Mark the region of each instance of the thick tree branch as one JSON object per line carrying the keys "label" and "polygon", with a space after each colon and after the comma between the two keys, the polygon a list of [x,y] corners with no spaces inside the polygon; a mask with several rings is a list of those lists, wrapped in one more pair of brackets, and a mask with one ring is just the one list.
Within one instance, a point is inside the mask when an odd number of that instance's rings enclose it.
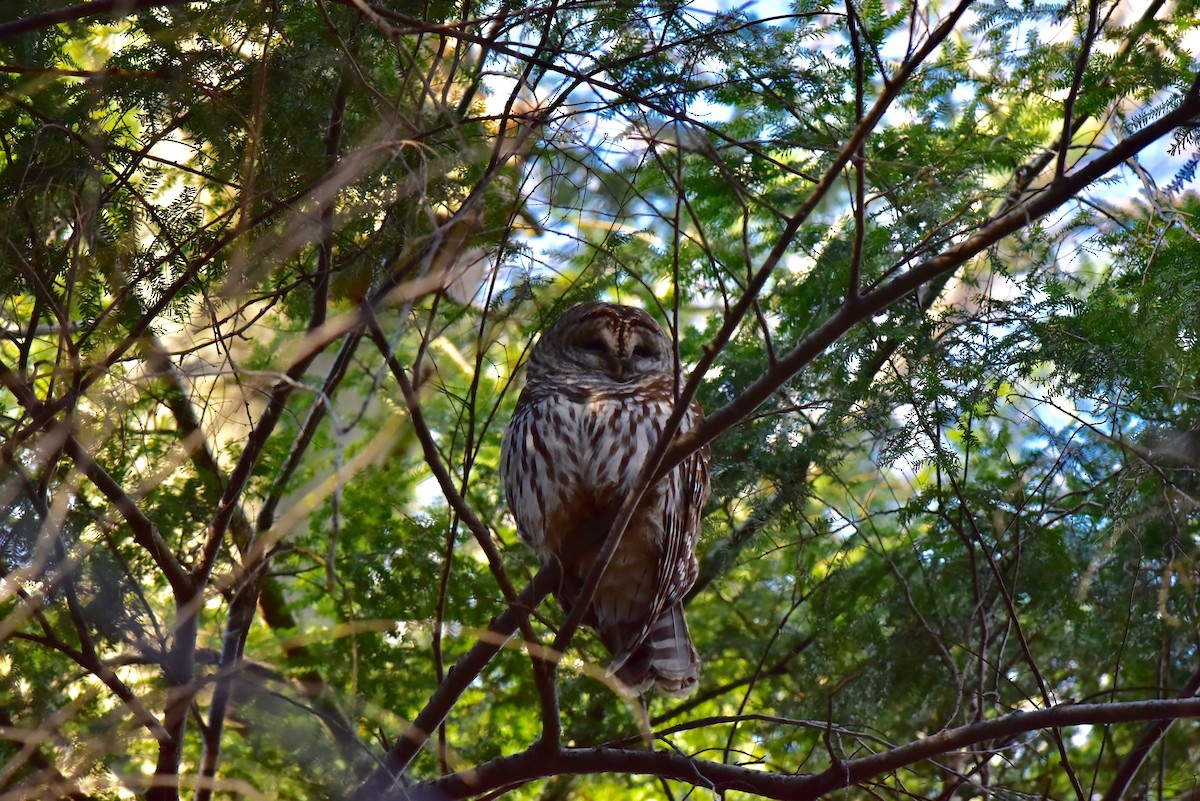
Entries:
{"label": "thick tree branch", "polygon": [[[1075,171],[1052,183],[1043,190],[980,228],[975,234],[859,297],[857,301],[843,305],[726,405],[709,414],[697,428],[679,437],[659,469],[664,474],[692,453],[741,421],[809,363],[856,325],[882,311],[928,282],[957,269],[967,261],[1016,231],[1020,230],[1070,201],[1077,193],[1150,145],[1182,126],[1192,124],[1200,113],[1200,77],[1199,73],[1176,108],[1126,138]],[[703,372],[714,359],[704,359],[697,367],[692,378]],[[727,338],[713,343],[719,348]]]}
{"label": "thick tree branch", "polygon": [[[1165,735],[1175,722],[1177,718],[1166,718],[1151,721],[1122,762],[1101,801],[1120,801],[1153,748]],[[1193,697],[1200,691],[1200,670],[1196,670],[1189,678],[1179,693],[1181,699]]]}
{"label": "thick tree branch", "polygon": [[1099,0],[1088,0],[1086,28],[1076,61],[1071,86],[1064,104],[1063,119],[1063,130],[1060,137],[1055,172],[1055,177],[1060,178],[1066,173],[1068,155],[1073,135],[1076,129],[1074,119],[1074,110],[1092,49],[1099,30]]}
{"label": "thick tree branch", "polygon": [[1104,725],[1145,721],[1163,721],[1200,717],[1200,698],[1120,703],[1076,705],[1067,704],[1026,712],[1018,712],[951,729],[870,756],[843,761],[818,774],[790,774],[707,761],[669,751],[652,751],[599,748],[566,749],[549,759],[533,750],[509,757],[499,758],[471,770],[390,793],[360,796],[361,801],[410,801],[467,799],[505,786],[563,774],[648,774],[679,781],[716,793],[737,791],[783,801],[808,801],[944,754],[998,740],[1051,728],[1086,725]]}
{"label": "thick tree branch", "polygon": [[148,552],[177,596],[190,598],[193,593],[193,584],[190,576],[178,561],[152,521],[143,513],[138,504],[102,466],[92,457],[87,448],[72,435],[68,435],[65,444],[65,452],[74,462],[81,473],[87,477],[113,506],[130,527],[135,541]]}
{"label": "thick tree branch", "polygon": [[189,4],[197,0],[91,0],[81,4],[59,8],[35,14],[0,25],[0,40],[51,27],[62,23],[76,21],[91,17],[111,15],[123,15],[152,8],[168,7]]}

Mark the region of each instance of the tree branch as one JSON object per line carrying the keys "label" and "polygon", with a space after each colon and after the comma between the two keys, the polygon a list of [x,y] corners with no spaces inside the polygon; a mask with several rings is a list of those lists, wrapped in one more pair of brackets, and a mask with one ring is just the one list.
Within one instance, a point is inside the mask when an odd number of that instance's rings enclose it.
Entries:
{"label": "tree branch", "polygon": [[1062,704],[1050,708],[1014,713],[952,729],[868,756],[845,761],[817,774],[792,774],[701,760],[669,751],[628,750],[611,748],[570,748],[549,760],[532,750],[494,760],[469,771],[405,788],[400,792],[358,796],[361,801],[410,801],[466,799],[505,786],[563,774],[647,774],[680,781],[719,794],[733,790],[782,801],[808,801],[944,754],[996,740],[1050,728],[1148,721],[1166,721],[1200,716],[1200,698],[1101,704]]}
{"label": "tree branch", "polygon": [[[1153,721],[1148,725],[1133,747],[1122,762],[1112,782],[1101,801],[1120,801],[1152,749],[1165,735],[1174,723],[1176,718],[1166,718]],[[1200,668],[1191,675],[1179,694],[1181,699],[1193,697],[1200,691]]]}
{"label": "tree branch", "polygon": [[46,11],[9,22],[0,24],[0,40],[51,27],[59,24],[97,16],[114,15],[124,15],[151,8],[168,7],[188,4],[198,0],[91,0],[85,3]]}
{"label": "tree branch", "polygon": [[[492,538],[491,532],[470,507],[454,485],[453,480],[437,450],[433,435],[424,418],[419,398],[405,369],[396,358],[373,312],[367,307],[365,313],[371,339],[385,359],[402,393],[427,465],[437,481],[448,503],[461,520],[465,523],[487,558],[490,569],[504,598],[510,609],[531,611],[534,606],[525,605],[520,601],[504,566],[503,559]],[[520,614],[517,623],[534,663],[533,671],[541,702],[543,714],[543,743],[552,748],[557,748],[559,736],[558,705],[553,679],[553,671],[541,657],[542,647],[528,620],[528,614]]]}
{"label": "tree branch", "polygon": [[[18,758],[24,757],[24,763],[14,764],[15,760],[4,766],[4,770],[0,772],[0,790],[21,790],[21,786],[12,784],[16,773],[24,764],[30,764],[41,774],[32,777],[36,787],[40,789],[42,798],[65,798],[71,801],[93,801],[94,797],[81,791],[76,782],[64,776],[43,752],[36,741],[26,741]],[[0,707],[0,726],[9,732],[15,733],[18,729],[16,723],[6,709]],[[12,793],[16,797],[36,797],[31,795]],[[55,792],[59,795],[48,795]]]}
{"label": "tree branch", "polygon": [[481,637],[465,656],[449,670],[446,677],[422,710],[381,761],[381,766],[351,797],[352,801],[361,801],[381,797],[391,789],[401,787],[397,777],[401,776],[432,734],[442,723],[465,690],[517,630],[521,621],[557,586],[560,575],[559,568],[553,564],[543,568],[520,595],[516,604],[494,618],[488,626],[488,635]]}
{"label": "tree branch", "polygon": [[[1191,123],[1200,110],[1200,74],[1198,74],[1178,107],[1124,139],[1112,148],[1077,170],[1052,183],[1042,191],[983,226],[975,234],[859,297],[857,302],[844,304],[726,405],[706,416],[699,426],[676,440],[660,468],[663,475],[692,453],[741,421],[809,363],[856,325],[880,312],[926,283],[955,270],[972,257],[1065,204],[1080,191],[1126,160],[1179,127]],[[712,360],[702,360],[693,374],[693,378],[710,364]]]}

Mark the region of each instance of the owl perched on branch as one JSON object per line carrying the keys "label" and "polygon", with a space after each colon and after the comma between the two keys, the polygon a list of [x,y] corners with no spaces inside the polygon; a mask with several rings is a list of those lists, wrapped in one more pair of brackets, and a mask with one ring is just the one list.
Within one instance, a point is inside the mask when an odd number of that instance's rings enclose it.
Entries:
{"label": "owl perched on branch", "polygon": [[[504,436],[501,465],[508,502],[520,532],[545,563],[559,562],[563,568],[558,597],[567,612],[572,608],[603,543],[612,513],[632,490],[674,407],[679,379],[672,340],[655,320],[638,308],[606,303],[586,303],[571,308],[546,330],[530,354],[526,384]],[[700,663],[687,627],[681,602],[698,575],[695,551],[703,507],[709,495],[708,448],[691,455],[646,491],[591,601],[582,622],[594,629],[614,658],[608,670],[627,694],[642,694],[653,684],[668,695],[686,697],[697,685]],[[681,433],[695,427],[702,415],[694,403],[681,420]]]}

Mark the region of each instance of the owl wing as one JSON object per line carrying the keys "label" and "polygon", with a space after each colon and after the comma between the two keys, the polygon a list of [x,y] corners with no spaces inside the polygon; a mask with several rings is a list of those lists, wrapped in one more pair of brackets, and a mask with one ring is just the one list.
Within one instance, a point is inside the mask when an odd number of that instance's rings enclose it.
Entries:
{"label": "owl wing", "polygon": [[664,500],[663,519],[663,548],[652,619],[664,609],[682,600],[695,581],[698,569],[695,551],[701,528],[702,511],[709,495],[708,448],[692,454],[671,473],[668,480],[671,484]]}
{"label": "owl wing", "polygon": [[[709,472],[709,449],[704,447],[688,457],[663,480],[668,484],[662,496],[662,534],[661,549],[653,598],[638,636],[621,652],[615,655],[606,673],[613,676],[639,648],[668,609],[681,602],[696,580],[698,569],[695,551],[701,528],[702,513],[710,493]],[[700,416],[698,408],[694,406],[685,431],[697,422]]]}
{"label": "owl wing", "polygon": [[501,474],[507,501],[522,539],[544,559],[547,546],[544,515],[546,506],[543,485],[555,477],[552,471],[549,476],[539,474],[547,465],[553,472],[555,464],[548,457],[548,446],[541,434],[537,422],[537,403],[530,401],[522,394],[509,425],[504,432],[501,449]]}

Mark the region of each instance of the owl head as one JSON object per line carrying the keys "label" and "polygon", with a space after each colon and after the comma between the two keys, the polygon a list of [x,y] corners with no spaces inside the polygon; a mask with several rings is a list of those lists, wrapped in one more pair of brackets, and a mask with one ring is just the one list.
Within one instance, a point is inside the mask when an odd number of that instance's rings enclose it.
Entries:
{"label": "owl head", "polygon": [[543,334],[531,353],[528,369],[529,382],[549,377],[561,378],[565,375],[596,382],[619,385],[634,384],[675,374],[675,360],[672,340],[658,323],[642,309],[618,304],[592,302],[574,306],[557,319]]}

